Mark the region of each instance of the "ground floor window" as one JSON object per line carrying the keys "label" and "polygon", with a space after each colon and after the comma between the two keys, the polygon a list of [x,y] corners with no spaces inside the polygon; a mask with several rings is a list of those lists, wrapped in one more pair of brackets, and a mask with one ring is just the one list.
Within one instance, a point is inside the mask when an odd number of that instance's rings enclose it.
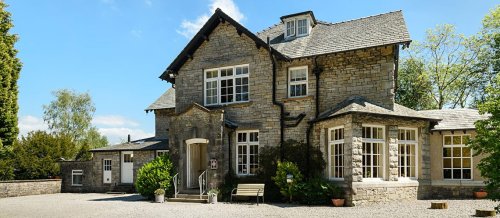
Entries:
{"label": "ground floor window", "polygon": [[329,157],[328,161],[329,165],[329,177],[333,179],[343,179],[344,175],[344,127],[335,127],[330,129],[329,130],[329,137],[328,135],[329,142],[328,151]]}
{"label": "ground floor window", "polygon": [[259,136],[259,132],[255,130],[251,131],[237,131],[237,151],[236,155],[237,159],[236,161],[237,165],[236,169],[238,175],[253,175],[257,173],[258,168]]}
{"label": "ground floor window", "polygon": [[417,148],[418,144],[417,139],[417,129],[404,128],[400,128],[398,131],[398,173],[399,177],[416,178],[417,176],[417,169],[418,162],[416,158],[417,156]]}
{"label": "ground floor window", "polygon": [[462,180],[460,179],[468,180],[472,179],[472,152],[470,148],[466,145],[471,135],[443,135],[443,175],[444,179]]}
{"label": "ground floor window", "polygon": [[156,154],[157,157],[168,154],[168,150],[158,150],[157,149]]}
{"label": "ground floor window", "polygon": [[83,170],[72,170],[72,186],[82,186],[83,174]]}
{"label": "ground floor window", "polygon": [[363,125],[362,130],[362,166],[363,178],[383,178],[382,166],[383,168],[383,147],[385,143],[385,134],[383,126],[368,126]]}

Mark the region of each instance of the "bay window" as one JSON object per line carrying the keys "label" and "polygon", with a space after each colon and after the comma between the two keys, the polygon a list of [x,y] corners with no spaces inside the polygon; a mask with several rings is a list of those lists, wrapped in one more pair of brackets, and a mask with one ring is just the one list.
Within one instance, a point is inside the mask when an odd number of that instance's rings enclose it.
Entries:
{"label": "bay window", "polygon": [[362,126],[362,168],[363,178],[383,178],[382,166],[383,168],[383,150],[385,143],[385,132],[384,127],[380,126]]}
{"label": "bay window", "polygon": [[344,127],[335,127],[330,129],[329,130],[329,134],[328,139],[329,143],[328,148],[328,155],[329,177],[332,179],[343,179],[344,175]]}
{"label": "bay window", "polygon": [[398,176],[401,177],[412,178],[416,178],[418,174],[417,145],[418,147],[417,136],[417,129],[407,128],[399,128],[398,133]]}

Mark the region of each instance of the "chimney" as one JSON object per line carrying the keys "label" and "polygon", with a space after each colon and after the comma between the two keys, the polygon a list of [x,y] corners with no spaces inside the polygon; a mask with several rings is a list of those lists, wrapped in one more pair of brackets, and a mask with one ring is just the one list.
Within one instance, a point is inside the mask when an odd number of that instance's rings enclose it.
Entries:
{"label": "chimney", "polygon": [[132,142],[131,141],[131,136],[132,135],[128,134],[128,143]]}

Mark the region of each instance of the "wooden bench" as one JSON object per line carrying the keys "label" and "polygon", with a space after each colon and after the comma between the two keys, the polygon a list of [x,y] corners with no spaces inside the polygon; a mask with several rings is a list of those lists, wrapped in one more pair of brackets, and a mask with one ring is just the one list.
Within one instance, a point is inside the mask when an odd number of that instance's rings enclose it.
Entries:
{"label": "wooden bench", "polygon": [[262,201],[264,204],[264,190],[265,184],[238,184],[237,188],[234,188],[231,193],[231,196],[230,201],[232,202],[233,197],[243,196],[248,197],[254,197],[254,195],[257,199],[257,206],[259,203],[259,197],[262,197]]}

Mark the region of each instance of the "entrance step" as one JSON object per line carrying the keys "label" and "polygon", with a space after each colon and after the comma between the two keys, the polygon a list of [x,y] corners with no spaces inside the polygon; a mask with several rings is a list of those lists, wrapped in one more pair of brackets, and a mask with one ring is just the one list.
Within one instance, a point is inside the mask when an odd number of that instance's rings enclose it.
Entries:
{"label": "entrance step", "polygon": [[198,195],[198,197],[200,192],[199,188],[195,188],[197,189],[188,189],[180,190],[180,192],[178,193],[185,194]]}
{"label": "entrance step", "polygon": [[167,202],[178,202],[195,203],[208,203],[208,195],[202,195],[200,200],[200,195],[190,194],[177,194],[177,198],[169,198],[168,197]]}
{"label": "entrance step", "polygon": [[[177,194],[177,198],[193,199],[200,199],[200,195],[188,194]],[[203,195],[202,194],[201,199],[208,199],[208,195]]]}

